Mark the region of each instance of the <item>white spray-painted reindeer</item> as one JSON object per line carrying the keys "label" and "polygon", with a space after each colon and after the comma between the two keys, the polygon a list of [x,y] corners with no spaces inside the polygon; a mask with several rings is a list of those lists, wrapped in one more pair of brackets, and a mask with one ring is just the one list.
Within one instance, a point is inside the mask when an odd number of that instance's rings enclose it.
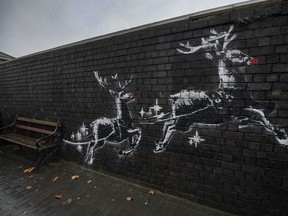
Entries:
{"label": "white spray-painted reindeer", "polygon": [[[186,44],[180,43],[183,48],[176,50],[183,55],[192,54],[200,50],[206,51],[206,58],[217,62],[219,81],[219,86],[216,90],[208,91],[183,90],[170,96],[172,103],[172,112],[169,118],[163,119],[159,118],[156,122],[164,122],[163,131],[163,137],[156,144],[154,151],[156,153],[163,152],[169,143],[175,131],[184,133],[190,131],[194,123],[207,124],[216,124],[223,123],[227,117],[236,120],[240,123],[239,127],[251,124],[259,124],[263,126],[274,134],[279,143],[283,144],[287,144],[287,136],[284,130],[281,130],[271,124],[264,114],[265,107],[254,100],[249,92],[241,86],[246,83],[245,76],[234,68],[227,67],[227,64],[249,65],[254,64],[258,61],[237,49],[228,49],[228,44],[236,38],[236,34],[231,34],[233,27],[232,25],[228,31],[219,33],[211,29],[211,35],[207,38],[202,38],[201,44],[197,46],[192,46],[188,41]],[[235,102],[245,100],[246,108],[235,108]],[[245,95],[245,99],[241,98]]]}
{"label": "white spray-painted reindeer", "polygon": [[[104,117],[94,120],[90,125],[93,131],[93,139],[86,142],[72,142],[64,139],[64,142],[75,145],[88,145],[85,160],[88,164],[93,164],[94,155],[95,151],[101,147],[107,142],[116,143],[121,143],[128,139],[129,143],[129,147],[125,150],[119,152],[120,155],[127,155],[134,151],[138,145],[140,141],[141,137],[141,129],[134,126],[132,122],[132,118],[127,104],[135,99],[134,98],[133,95],[125,90],[126,86],[132,81],[132,76],[129,81],[127,80],[122,84],[118,79],[118,75],[111,76],[112,80],[115,84],[111,84],[107,79],[99,76],[98,72],[94,72],[96,78],[100,85],[105,88],[108,88],[111,95],[115,98],[115,102],[117,109],[117,118],[108,118]],[[84,132],[86,130],[80,127],[80,131]],[[79,130],[75,137],[77,138],[77,134],[81,134]]]}

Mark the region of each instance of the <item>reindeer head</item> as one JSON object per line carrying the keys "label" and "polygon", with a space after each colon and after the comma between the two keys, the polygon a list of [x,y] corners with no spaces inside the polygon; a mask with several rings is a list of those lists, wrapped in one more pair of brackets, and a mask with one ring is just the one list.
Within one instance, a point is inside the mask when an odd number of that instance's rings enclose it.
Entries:
{"label": "reindeer head", "polygon": [[241,50],[227,50],[225,53],[225,59],[230,61],[235,64],[244,64],[248,65],[255,64],[254,58],[240,51]]}
{"label": "reindeer head", "polygon": [[180,46],[184,47],[181,49],[177,49],[177,51],[183,54],[191,54],[196,52],[197,51],[202,49],[203,50],[208,52],[204,54],[206,54],[206,58],[211,59],[226,61],[226,62],[229,61],[234,64],[247,64],[245,65],[257,64],[257,59],[253,58],[237,49],[229,49],[227,48],[228,44],[236,38],[236,34],[231,34],[232,31],[234,27],[233,24],[226,33],[226,31],[218,33],[217,31],[213,29],[210,31],[211,35],[210,36],[205,38],[203,37],[201,40],[201,45],[195,46],[191,46],[189,42],[189,40],[186,44],[180,43]]}
{"label": "reindeer head", "polygon": [[94,71],[95,76],[101,86],[105,88],[109,89],[110,94],[115,98],[117,104],[118,103],[128,103],[134,100],[134,99],[133,95],[125,90],[126,86],[131,82],[133,77],[131,76],[130,80],[125,80],[124,84],[123,82],[122,84],[118,79],[118,74],[114,75],[116,76],[111,76],[111,78],[115,83],[116,84],[111,84],[104,76],[104,78],[99,76],[98,71]]}

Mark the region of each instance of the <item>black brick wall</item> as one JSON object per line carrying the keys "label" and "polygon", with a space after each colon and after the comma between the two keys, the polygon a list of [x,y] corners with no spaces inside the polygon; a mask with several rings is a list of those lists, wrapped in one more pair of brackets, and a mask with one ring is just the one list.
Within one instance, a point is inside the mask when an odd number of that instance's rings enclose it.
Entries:
{"label": "black brick wall", "polygon": [[[288,132],[288,24],[288,1],[268,1],[268,3],[261,3],[183,20],[122,34],[21,58],[7,63],[0,64],[0,110],[4,125],[10,123],[18,112],[20,115],[37,118],[60,119],[64,122],[63,137],[69,139],[71,132],[76,131],[83,122],[87,125],[100,117],[116,118],[116,109],[114,100],[106,89],[100,86],[93,73],[96,69],[101,76],[108,77],[117,73],[120,80],[129,79],[133,73],[133,80],[127,88],[136,98],[128,104],[134,121],[140,120],[139,112],[143,106],[146,110],[154,104],[156,99],[166,112],[172,108],[168,97],[185,89],[192,90],[212,91],[217,89],[219,81],[215,64],[205,58],[203,51],[188,55],[181,54],[175,50],[180,47],[179,43],[200,43],[202,37],[208,38],[212,28],[219,32],[226,31],[234,24],[233,33],[238,35],[230,45],[257,59],[257,65],[243,66],[229,65],[230,69],[242,69],[247,81],[242,83],[242,90],[237,93],[239,99],[234,101],[232,108],[240,113],[249,103],[247,92],[253,96],[254,100],[272,107],[277,106],[267,118],[273,124]],[[240,128],[238,122],[226,121],[218,125],[199,125],[188,133],[175,133],[167,149],[162,153],[152,153],[156,143],[162,136],[163,122],[152,124],[134,124],[142,130],[142,137],[139,145],[133,153],[127,156],[119,156],[118,153],[124,144],[107,144],[96,152],[92,168],[99,169],[149,185],[166,192],[190,199],[194,201],[243,215],[288,215],[288,151],[286,145],[280,145],[272,134],[259,125]],[[84,164],[82,155],[74,147],[63,142],[61,146],[61,154],[65,159],[77,161]],[[195,134],[196,129],[205,141],[200,142],[197,147],[189,144],[188,138]]]}

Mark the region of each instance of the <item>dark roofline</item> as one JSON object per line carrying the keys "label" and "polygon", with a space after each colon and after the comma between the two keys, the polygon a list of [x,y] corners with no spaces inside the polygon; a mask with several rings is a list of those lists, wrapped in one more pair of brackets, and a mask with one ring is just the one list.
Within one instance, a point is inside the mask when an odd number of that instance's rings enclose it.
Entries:
{"label": "dark roofline", "polygon": [[7,61],[16,59],[16,58],[5,53],[1,52],[0,53],[0,60],[6,60]]}

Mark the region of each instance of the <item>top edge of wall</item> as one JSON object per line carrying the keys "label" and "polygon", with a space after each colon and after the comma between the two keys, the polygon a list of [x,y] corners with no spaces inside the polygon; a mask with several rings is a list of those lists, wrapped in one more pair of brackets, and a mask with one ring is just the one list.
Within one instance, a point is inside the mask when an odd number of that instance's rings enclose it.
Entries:
{"label": "top edge of wall", "polygon": [[123,35],[129,33],[135,32],[146,29],[172,23],[174,22],[187,20],[193,18],[198,18],[231,10],[240,9],[244,7],[251,6],[253,6],[260,3],[268,3],[283,2],[283,0],[248,0],[246,1],[215,8],[197,12],[172,18],[143,25],[110,33],[79,41],[63,45],[49,49],[30,54],[13,59],[14,60],[7,61],[0,63],[0,65],[12,62],[26,58],[43,54],[71,47],[96,41],[113,37]]}

